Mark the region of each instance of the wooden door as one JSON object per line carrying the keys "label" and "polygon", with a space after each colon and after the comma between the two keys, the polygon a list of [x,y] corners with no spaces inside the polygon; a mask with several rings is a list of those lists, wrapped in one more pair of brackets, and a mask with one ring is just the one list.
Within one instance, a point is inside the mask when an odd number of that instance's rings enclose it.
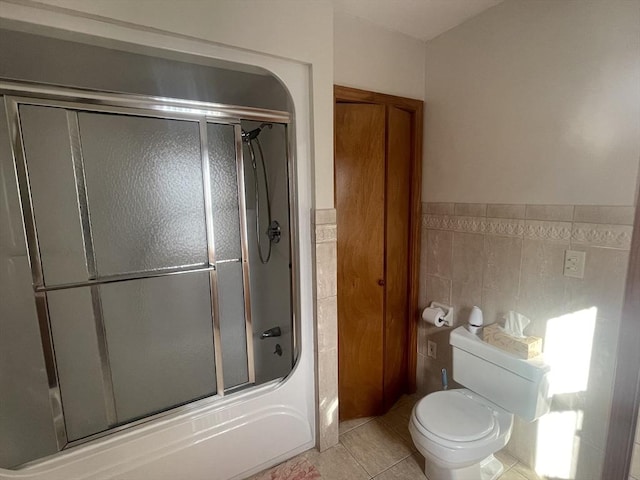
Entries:
{"label": "wooden door", "polygon": [[382,414],[384,345],[384,236],[385,148],[385,109],[383,105],[349,103],[337,103],[335,107],[335,168],[337,223],[338,234],[337,249],[339,382],[340,418],[345,419]]}
{"label": "wooden door", "polygon": [[411,112],[392,106],[387,106],[387,133],[385,221],[385,303],[384,388],[383,402],[385,410],[391,407],[407,388],[407,345],[409,326],[409,299],[411,200],[412,136],[412,125],[413,117]]}

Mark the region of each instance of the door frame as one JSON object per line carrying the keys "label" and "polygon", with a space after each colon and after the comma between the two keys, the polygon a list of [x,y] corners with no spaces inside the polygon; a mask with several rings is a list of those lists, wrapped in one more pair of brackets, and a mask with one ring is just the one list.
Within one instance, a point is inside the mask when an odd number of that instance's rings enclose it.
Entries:
{"label": "door frame", "polygon": [[640,440],[635,438],[638,413],[640,405],[640,336],[640,211],[638,199],[640,195],[640,175],[637,186],[635,217],[626,282],[624,306],[621,319],[614,377],[614,384],[603,471],[607,473],[607,478],[618,480],[625,480],[629,478],[631,461],[635,442]]}
{"label": "door frame", "polygon": [[[411,114],[413,119],[412,138],[410,199],[411,210],[410,219],[409,278],[409,328],[407,342],[407,385],[409,392],[414,393],[416,388],[417,346],[417,333],[420,316],[418,301],[419,296],[420,266],[421,221],[422,161],[423,131],[423,116],[424,102],[420,100],[385,94],[343,86],[334,85],[334,108],[337,103],[359,103],[380,104],[397,107]],[[334,126],[335,124],[335,107],[334,109]],[[335,160],[335,146],[334,148],[334,162]]]}

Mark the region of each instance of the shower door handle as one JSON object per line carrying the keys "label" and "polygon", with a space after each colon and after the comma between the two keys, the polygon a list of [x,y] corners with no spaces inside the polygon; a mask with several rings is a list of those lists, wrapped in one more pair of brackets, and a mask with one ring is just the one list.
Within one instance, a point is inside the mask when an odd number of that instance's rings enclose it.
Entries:
{"label": "shower door handle", "polygon": [[385,286],[385,282],[384,279],[379,279],[377,282],[378,285],[381,286]]}

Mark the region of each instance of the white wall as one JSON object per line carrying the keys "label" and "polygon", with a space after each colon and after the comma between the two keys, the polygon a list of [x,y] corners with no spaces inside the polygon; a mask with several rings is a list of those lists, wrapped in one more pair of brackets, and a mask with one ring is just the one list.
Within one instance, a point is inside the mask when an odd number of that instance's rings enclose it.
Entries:
{"label": "white wall", "polygon": [[640,2],[636,0],[591,0],[569,1],[543,0],[509,0],[427,43],[425,158],[422,198],[426,201],[453,202],[633,205],[640,146]]}
{"label": "white wall", "polygon": [[425,78],[424,43],[411,37],[379,27],[367,21],[337,11],[334,16],[334,80],[336,84],[390,94],[419,99],[424,99],[424,82]]}
{"label": "white wall", "polygon": [[332,208],[333,203],[333,8],[329,0],[306,0],[302,2],[295,0],[219,0],[211,1],[189,0],[90,0],[42,0],[40,3],[86,15],[103,17],[108,21],[124,22],[204,40],[310,64],[312,77],[314,174],[315,178],[315,203],[317,208]]}

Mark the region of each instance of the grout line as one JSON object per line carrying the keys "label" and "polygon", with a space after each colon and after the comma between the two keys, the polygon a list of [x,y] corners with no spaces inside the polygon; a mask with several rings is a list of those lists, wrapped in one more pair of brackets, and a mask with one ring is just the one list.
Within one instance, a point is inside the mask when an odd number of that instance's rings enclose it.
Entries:
{"label": "grout line", "polygon": [[352,427],[347,430],[346,430],[341,433],[339,433],[339,436],[341,436],[345,434],[363,426],[375,419],[376,417],[370,417],[362,423]]}
{"label": "grout line", "polygon": [[368,471],[358,460],[353,453],[346,444],[344,444],[341,439],[339,442],[345,449],[358,465],[361,469],[362,468],[369,477],[370,478],[372,478],[371,474]]}
{"label": "grout line", "polygon": [[[487,239],[488,235],[483,234],[482,247],[482,264],[480,284],[480,305],[478,305],[479,308],[484,309],[484,284],[485,272],[487,265]],[[484,317],[484,311],[483,314]]]}
{"label": "grout line", "polygon": [[[521,290],[522,284],[523,270],[525,251],[525,238],[522,238],[520,242],[520,256],[518,276],[518,287],[517,287],[515,303],[514,308],[516,311],[520,311],[519,306],[521,302]],[[544,244],[543,247],[544,250]]]}
{"label": "grout line", "polygon": [[384,473],[398,465],[400,463],[404,461],[408,458],[412,456],[414,452],[411,452],[411,453],[401,459],[397,461],[387,468],[383,470],[371,478],[374,479],[378,477]]}
{"label": "grout line", "polygon": [[345,444],[340,441],[339,440],[339,444],[344,448],[347,453],[353,460],[362,470],[370,480],[373,478],[363,465],[359,462]]}

